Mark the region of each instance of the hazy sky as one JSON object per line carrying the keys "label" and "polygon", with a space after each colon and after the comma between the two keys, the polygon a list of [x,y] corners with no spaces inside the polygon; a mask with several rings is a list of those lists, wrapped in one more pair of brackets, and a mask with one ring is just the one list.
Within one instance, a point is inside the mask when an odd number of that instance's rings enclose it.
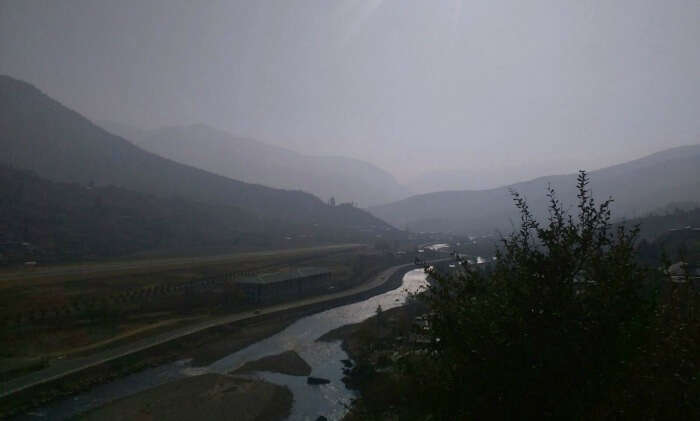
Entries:
{"label": "hazy sky", "polygon": [[107,119],[147,127],[200,122],[305,152],[346,155],[366,159],[394,173],[402,182],[433,169],[468,169],[507,181],[548,173],[605,166],[676,145],[700,143],[700,0],[573,0],[529,1],[414,0],[144,1],[0,0],[0,72],[31,82],[50,95],[95,120]]}

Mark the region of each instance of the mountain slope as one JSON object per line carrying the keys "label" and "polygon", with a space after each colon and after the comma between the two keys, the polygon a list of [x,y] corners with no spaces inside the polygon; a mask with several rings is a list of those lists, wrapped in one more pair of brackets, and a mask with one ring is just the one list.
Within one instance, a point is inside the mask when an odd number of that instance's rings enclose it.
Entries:
{"label": "mountain slope", "polygon": [[[419,231],[441,231],[477,234],[491,233],[495,230],[509,230],[518,218],[508,189],[517,191],[527,198],[528,202],[537,216],[544,217],[547,200],[545,195],[548,184],[555,188],[559,198],[566,204],[574,206],[576,198],[575,194],[576,174],[549,176],[500,188],[477,191],[451,191],[431,193],[412,197],[391,204],[370,208],[371,212],[397,226]],[[613,208],[615,216],[629,218],[643,215],[668,203],[679,201],[697,201],[700,197],[700,144],[666,150],[634,161],[590,172],[590,186],[595,197],[600,200],[613,196],[614,200]]]}
{"label": "mountain slope", "polygon": [[104,128],[133,142],[149,151],[172,160],[236,179],[279,188],[305,190],[326,200],[334,196],[337,202],[356,202],[363,206],[370,206],[397,200],[408,195],[406,190],[390,174],[367,162],[345,157],[309,156],[251,139],[235,137],[225,132],[203,125],[168,127],[155,130],[141,130],[118,123],[100,122]]}
{"label": "mountain slope", "polygon": [[0,262],[26,259],[46,261],[62,261],[80,258],[121,256],[146,251],[201,251],[205,249],[220,248],[225,249],[265,247],[290,243],[273,234],[284,228],[234,208],[205,204],[179,199],[166,199],[113,187],[90,188],[74,183],[58,183],[43,179],[28,171],[13,169],[0,164]]}
{"label": "mountain slope", "polygon": [[143,150],[120,137],[111,134],[96,126],[85,118],[45,95],[33,86],[6,76],[0,77],[0,162],[13,167],[32,170],[40,176],[51,180],[84,184],[93,183],[98,186],[111,185],[168,198],[175,197],[211,204],[239,208],[258,217],[289,223],[356,230],[389,229],[386,224],[362,210],[350,207],[329,207],[311,194],[277,189],[241,182],[168,160]]}

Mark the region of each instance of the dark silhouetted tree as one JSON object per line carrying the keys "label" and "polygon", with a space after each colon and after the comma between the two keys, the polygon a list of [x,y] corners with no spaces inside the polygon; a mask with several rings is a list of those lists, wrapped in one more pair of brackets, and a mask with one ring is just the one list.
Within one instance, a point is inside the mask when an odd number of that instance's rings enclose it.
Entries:
{"label": "dark silhouetted tree", "polygon": [[650,273],[638,264],[635,255],[635,241],[638,230],[611,226],[610,198],[598,205],[590,195],[586,172],[580,172],[578,179],[578,203],[576,215],[570,215],[556,197],[553,189],[548,188],[549,214],[544,224],[534,219],[526,200],[516,192],[511,192],[520,214],[520,228],[505,239],[491,268],[477,269],[464,262],[464,273],[458,276],[432,275],[435,280],[424,297],[429,307],[432,342],[426,366],[431,369],[435,417],[452,419],[535,418],[588,418],[613,385],[617,375],[625,371],[627,362],[643,340],[652,312],[652,301],[645,288]]}

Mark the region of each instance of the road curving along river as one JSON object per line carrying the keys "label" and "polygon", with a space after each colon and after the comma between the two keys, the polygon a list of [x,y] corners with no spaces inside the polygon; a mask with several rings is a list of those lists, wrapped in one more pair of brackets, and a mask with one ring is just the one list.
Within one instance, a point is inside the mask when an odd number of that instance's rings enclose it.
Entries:
{"label": "road curving along river", "polygon": [[247,362],[286,351],[296,351],[312,368],[311,376],[329,379],[330,383],[322,385],[307,385],[306,377],[264,372],[253,374],[272,383],[288,386],[295,398],[289,420],[315,420],[321,415],[330,420],[341,419],[355,394],[343,384],[342,360],[349,357],[341,348],[340,342],[319,342],[318,338],[329,331],[348,324],[357,323],[375,314],[378,306],[387,309],[404,304],[408,294],[417,292],[427,284],[426,275],[421,268],[403,274],[401,286],[392,290],[355,303],[337,307],[301,318],[280,332],[220,359],[205,367],[192,367],[188,361],[181,361],[142,371],[93,388],[88,391],[24,415],[19,419],[47,419],[58,420],[70,418],[114,400],[123,398],[184,377],[208,373],[230,373]]}

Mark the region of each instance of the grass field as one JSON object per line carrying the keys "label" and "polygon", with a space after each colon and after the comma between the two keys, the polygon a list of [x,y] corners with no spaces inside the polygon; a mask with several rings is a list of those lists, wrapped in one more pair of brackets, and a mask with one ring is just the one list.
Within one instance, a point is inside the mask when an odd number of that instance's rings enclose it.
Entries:
{"label": "grass field", "polygon": [[101,262],[92,262],[81,264],[58,265],[43,267],[32,266],[5,270],[0,270],[0,291],[4,288],[20,285],[25,287],[29,283],[33,286],[58,282],[121,276],[138,275],[146,273],[165,272],[176,270],[189,270],[207,268],[220,265],[226,266],[240,264],[246,267],[264,262],[301,258],[308,258],[329,253],[346,251],[363,248],[361,244],[342,244],[301,248],[237,253],[208,256],[159,258]]}
{"label": "grass field", "polygon": [[170,258],[71,265],[0,272],[0,340],[3,344],[0,354],[0,363],[9,367],[4,373],[21,373],[28,367],[40,367],[39,361],[51,363],[55,359],[78,358],[83,355],[220,315],[252,309],[237,289],[233,274],[276,270],[287,266],[308,265],[328,267],[332,271],[334,280],[343,285],[383,265],[380,254],[360,245],[343,245],[187,258]]}

